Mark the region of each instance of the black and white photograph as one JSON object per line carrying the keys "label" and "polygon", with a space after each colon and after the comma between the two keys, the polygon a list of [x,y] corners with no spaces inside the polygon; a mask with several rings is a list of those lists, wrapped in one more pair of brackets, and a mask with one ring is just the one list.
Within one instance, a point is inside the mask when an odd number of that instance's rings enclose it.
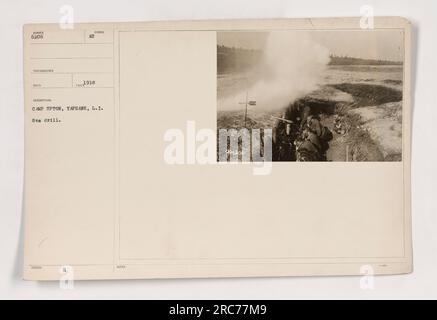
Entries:
{"label": "black and white photograph", "polygon": [[[232,130],[240,135],[238,155],[240,159],[251,148],[243,145],[241,135],[255,129],[272,129],[272,160],[276,161],[393,162],[402,161],[402,116],[404,65],[404,35],[402,30],[393,29],[357,30],[287,30],[264,32],[226,31],[217,33],[217,130]],[[229,144],[228,153],[232,151]]]}

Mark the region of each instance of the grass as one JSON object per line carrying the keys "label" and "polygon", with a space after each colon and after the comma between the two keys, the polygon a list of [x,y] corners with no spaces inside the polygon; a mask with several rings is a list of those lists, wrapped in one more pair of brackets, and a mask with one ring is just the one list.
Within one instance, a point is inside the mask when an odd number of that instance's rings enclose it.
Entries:
{"label": "grass", "polygon": [[402,92],[398,90],[391,88],[379,85],[374,85],[357,83],[344,83],[332,85],[332,87],[350,94],[354,97],[356,103],[355,105],[356,107],[367,106],[371,106],[378,105],[391,102],[397,102],[402,100]]}

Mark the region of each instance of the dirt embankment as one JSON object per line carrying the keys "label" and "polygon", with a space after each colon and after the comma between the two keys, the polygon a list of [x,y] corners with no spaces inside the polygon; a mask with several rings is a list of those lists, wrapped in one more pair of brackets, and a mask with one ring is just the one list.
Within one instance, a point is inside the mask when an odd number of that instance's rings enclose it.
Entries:
{"label": "dirt embankment", "polygon": [[348,94],[353,99],[337,101],[335,116],[326,116],[323,120],[324,124],[332,130],[335,138],[331,141],[327,156],[330,161],[400,161],[402,157],[402,92],[392,88],[379,85],[342,83],[344,84],[332,85],[330,87]]}
{"label": "dirt embankment", "polygon": [[[402,92],[396,89],[375,84],[347,83],[337,84],[327,85],[312,93],[308,97],[317,101],[318,110],[321,114],[323,124],[332,131],[334,138],[329,142],[330,147],[327,153],[328,161],[400,161],[402,157]],[[225,111],[218,111],[217,125],[218,129],[238,129],[246,127],[250,129],[269,128],[275,127],[275,121],[271,116],[281,117],[281,109],[275,112],[263,110],[249,107],[245,126],[245,110]]]}
{"label": "dirt embankment", "polygon": [[363,126],[367,129],[372,139],[378,142],[380,149],[385,161],[402,161],[402,102],[391,102],[382,105],[358,108],[352,111],[359,115]]}

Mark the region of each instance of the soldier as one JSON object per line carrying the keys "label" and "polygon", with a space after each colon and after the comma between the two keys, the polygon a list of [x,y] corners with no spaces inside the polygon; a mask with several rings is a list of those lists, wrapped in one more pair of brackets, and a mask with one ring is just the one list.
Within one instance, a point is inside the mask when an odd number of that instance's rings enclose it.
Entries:
{"label": "soldier", "polygon": [[326,152],[329,147],[328,143],[332,138],[332,133],[325,127],[321,124],[318,112],[320,112],[320,107],[319,102],[304,98],[296,101],[288,106],[281,118],[272,117],[278,119],[273,138],[273,159],[281,161],[296,161],[296,145],[301,145],[301,153],[304,149],[313,155],[305,157],[306,161],[326,161]]}
{"label": "soldier", "polygon": [[301,141],[297,145],[298,161],[327,161],[326,153],[329,148],[329,143],[333,138],[332,132],[320,122],[320,117],[311,115],[308,116],[305,124],[304,129],[301,135]]}

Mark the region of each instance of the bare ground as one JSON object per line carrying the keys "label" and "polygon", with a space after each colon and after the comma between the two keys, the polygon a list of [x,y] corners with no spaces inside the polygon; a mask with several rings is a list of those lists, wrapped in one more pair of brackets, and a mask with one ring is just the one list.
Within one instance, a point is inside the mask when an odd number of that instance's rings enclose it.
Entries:
{"label": "bare ground", "polygon": [[343,101],[338,103],[335,114],[341,118],[345,131],[342,135],[334,131],[334,116],[329,116],[324,119],[324,124],[334,132],[334,139],[331,141],[327,156],[329,161],[400,161],[402,157],[402,93],[395,89],[379,85],[359,84],[352,84],[345,83],[338,85],[331,86],[349,94],[353,97],[353,103]]}

